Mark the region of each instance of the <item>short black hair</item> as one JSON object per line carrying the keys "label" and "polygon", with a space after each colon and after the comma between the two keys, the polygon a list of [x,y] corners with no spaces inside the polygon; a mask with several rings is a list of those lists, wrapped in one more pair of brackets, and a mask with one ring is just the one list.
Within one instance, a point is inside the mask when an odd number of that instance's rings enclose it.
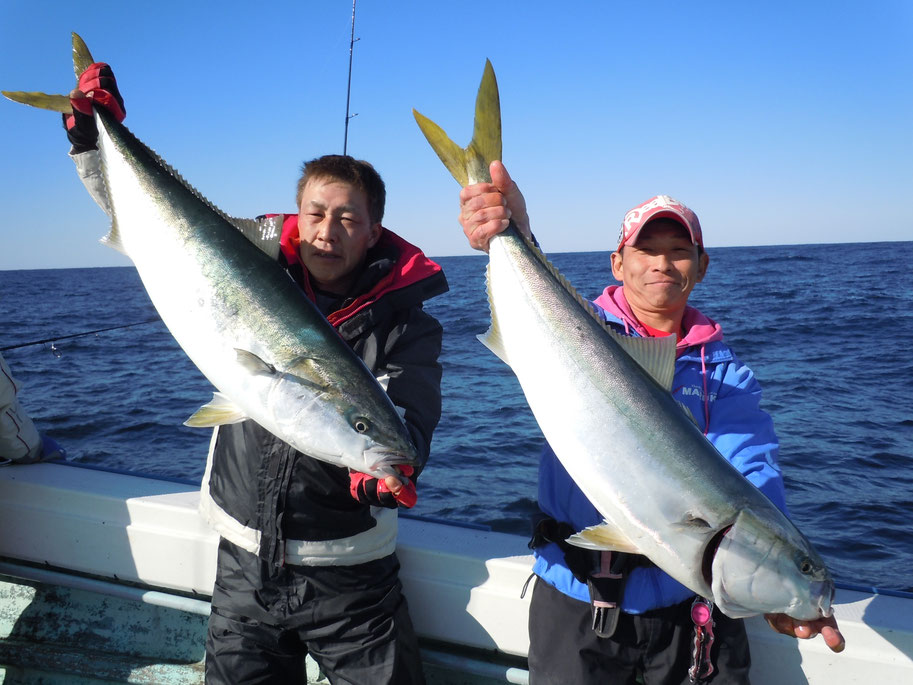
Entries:
{"label": "short black hair", "polygon": [[367,197],[369,216],[372,223],[380,223],[383,218],[385,206],[385,185],[380,175],[370,163],[345,155],[325,155],[306,162],[302,165],[301,175],[297,183],[296,204],[299,209],[304,188],[308,181],[313,178],[333,179],[347,183],[363,191]]}

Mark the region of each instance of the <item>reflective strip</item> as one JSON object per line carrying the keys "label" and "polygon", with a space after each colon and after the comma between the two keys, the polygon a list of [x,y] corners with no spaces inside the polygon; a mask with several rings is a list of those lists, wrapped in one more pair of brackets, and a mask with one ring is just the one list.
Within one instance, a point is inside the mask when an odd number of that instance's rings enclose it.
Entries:
{"label": "reflective strip", "polygon": [[377,525],[361,533],[345,538],[321,541],[286,540],[285,563],[293,565],[324,566],[351,566],[390,556],[395,550],[398,527],[398,510],[371,506],[372,515]]}
{"label": "reflective strip", "polygon": [[261,531],[243,525],[217,504],[211,495],[209,486],[214,452],[218,431],[218,426],[213,431],[208,454],[206,467],[201,484],[201,494],[199,508],[200,513],[214,531],[234,544],[254,554],[259,554]]}
{"label": "reflective strip", "polygon": [[[322,541],[285,540],[285,563],[291,565],[326,566],[351,566],[383,558],[395,552],[398,529],[398,510],[371,506],[371,514],[377,524],[370,529],[349,537]],[[200,513],[217,533],[239,547],[254,554],[260,554],[261,532],[242,524],[216,503],[210,493],[209,484],[218,427],[213,432],[205,471],[201,485]]]}

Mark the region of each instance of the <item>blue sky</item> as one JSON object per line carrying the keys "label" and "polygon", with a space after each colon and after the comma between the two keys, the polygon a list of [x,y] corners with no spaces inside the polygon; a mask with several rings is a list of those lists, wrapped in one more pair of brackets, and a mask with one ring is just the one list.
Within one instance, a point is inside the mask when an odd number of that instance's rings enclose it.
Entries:
{"label": "blue sky", "polygon": [[[411,115],[414,107],[441,125],[462,146],[471,136],[473,102],[486,57],[492,60],[501,90],[505,162],[527,197],[534,230],[546,252],[611,249],[625,210],[657,193],[670,194],[697,210],[709,246],[913,240],[913,25],[913,4],[905,0],[804,2],[478,2],[358,0],[348,151],[375,164],[388,183],[387,225],[434,256],[470,253],[457,221],[458,187],[424,141]],[[0,89],[66,92],[74,85],[69,31],[81,33],[96,59],[112,63],[127,104],[127,126],[226,212],[240,217],[294,209],[294,189],[301,162],[321,154],[342,152],[352,3],[348,0],[247,2],[107,1],[88,3],[0,0]],[[1,100],[0,205],[0,269],[124,265],[127,258],[98,243],[108,221],[85,193],[73,170],[59,116]]]}

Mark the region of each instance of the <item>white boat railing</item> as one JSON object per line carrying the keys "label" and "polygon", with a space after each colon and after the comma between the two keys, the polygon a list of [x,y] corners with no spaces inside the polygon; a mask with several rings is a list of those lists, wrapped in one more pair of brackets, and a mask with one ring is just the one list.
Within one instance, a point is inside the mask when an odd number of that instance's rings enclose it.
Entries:
{"label": "white boat railing", "polygon": [[[60,464],[0,467],[0,576],[35,572],[34,582],[65,584],[69,575],[83,583],[130,587],[129,594],[142,601],[144,593],[189,597],[203,613],[213,585],[218,538],[197,515],[198,488],[188,484]],[[401,516],[397,551],[402,565],[401,576],[417,632],[428,641],[524,658],[528,647],[526,624],[529,597],[519,597],[529,576],[532,560],[523,537]],[[748,620],[753,659],[752,676],[755,683],[913,683],[913,596],[839,588],[834,608],[848,647],[844,653],[832,654],[820,639],[799,641],[775,634],[759,616]],[[506,682],[523,682],[524,675],[514,672]]]}

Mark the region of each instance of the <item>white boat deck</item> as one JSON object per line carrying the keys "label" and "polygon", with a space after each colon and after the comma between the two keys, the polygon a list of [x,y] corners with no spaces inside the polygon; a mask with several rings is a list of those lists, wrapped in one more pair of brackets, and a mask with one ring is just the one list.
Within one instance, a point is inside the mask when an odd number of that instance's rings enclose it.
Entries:
{"label": "white boat deck", "polygon": [[[217,538],[197,515],[198,491],[193,487],[178,483],[57,464],[0,467],[0,574],[8,577],[30,572],[67,570],[93,577],[88,583],[106,579],[127,585],[124,594],[148,595],[154,603],[173,596],[175,608],[200,612],[213,587]],[[530,573],[532,558],[522,537],[401,517],[398,551],[402,566],[401,576],[417,631],[427,641],[523,658],[528,648],[526,625],[528,601],[519,595]],[[832,654],[820,639],[799,641],[777,635],[758,617],[748,620],[753,659],[752,678],[754,683],[867,683],[913,683],[913,598],[838,589],[834,611],[848,643],[844,653]],[[501,682],[523,682],[523,674],[513,667],[494,668],[505,675]],[[0,647],[6,638],[0,621]]]}

